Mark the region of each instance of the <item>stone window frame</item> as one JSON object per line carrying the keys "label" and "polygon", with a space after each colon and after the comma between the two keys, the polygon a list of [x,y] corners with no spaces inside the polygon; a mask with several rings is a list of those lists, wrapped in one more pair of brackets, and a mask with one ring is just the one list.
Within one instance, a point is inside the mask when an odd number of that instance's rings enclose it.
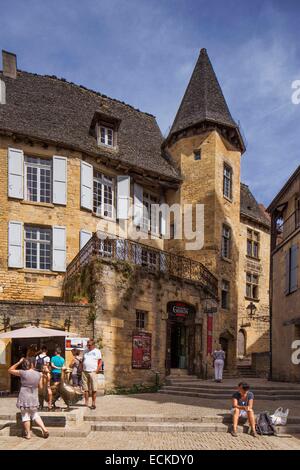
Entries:
{"label": "stone window frame", "polygon": [[156,214],[154,214],[154,221],[152,219],[152,205],[160,205],[160,199],[158,195],[151,191],[143,189],[143,216],[141,226],[141,230],[146,231],[144,232],[149,232],[155,235],[160,235],[160,223],[155,227],[153,223],[156,219]]}
{"label": "stone window frame", "polygon": [[135,323],[136,329],[140,330],[144,330],[147,328],[148,312],[144,310],[138,309],[136,309],[135,314]]}
{"label": "stone window frame", "polygon": [[[225,310],[229,310],[230,308],[230,281],[229,281],[226,279],[222,279],[221,282],[221,308]],[[224,299],[223,293],[226,293],[226,297]],[[224,304],[223,301],[223,300],[226,300]]]}
{"label": "stone window frame", "polygon": [[232,202],[233,198],[233,169],[231,165],[225,161],[223,164],[223,197]]}
{"label": "stone window frame", "polygon": [[[45,157],[36,156],[28,155],[24,155],[24,201],[49,204],[53,203],[53,194],[52,190],[53,180],[53,164],[52,159]],[[28,179],[30,175],[29,169],[36,169],[36,179],[37,185],[36,189],[37,193],[37,199],[31,199],[28,186]],[[51,174],[47,176],[49,189],[45,188],[45,193],[48,200],[41,200],[41,174],[43,170],[47,170]]]}
{"label": "stone window frame", "polygon": [[[93,168],[93,214],[97,216],[108,220],[115,221],[116,219],[116,205],[115,201],[116,189],[116,181],[115,177],[105,174],[101,171],[94,167]],[[109,193],[108,188],[110,188],[111,199],[111,203],[107,204],[108,203],[104,201],[108,198]],[[111,206],[111,215],[107,215],[105,209],[107,206]],[[96,202],[97,198],[99,200]],[[97,209],[100,207],[100,210]]]}
{"label": "stone window frame", "polygon": [[[259,260],[260,258],[260,232],[251,228],[247,227],[247,256],[254,259]],[[257,254],[255,254],[255,247],[257,247]],[[249,250],[249,246],[250,248],[250,253]]]}
{"label": "stone window frame", "polygon": [[[231,260],[232,244],[232,230],[229,224],[223,222],[222,227],[222,233],[221,252],[222,258],[227,260]],[[225,230],[228,230],[228,236],[225,236]]]}
{"label": "stone window frame", "polygon": [[[24,239],[24,247],[25,261],[24,263],[25,269],[30,269],[38,271],[51,271],[52,261],[52,233],[51,228],[45,226],[25,224],[23,233]],[[41,245],[49,246],[49,258],[47,262],[46,262],[49,267],[41,267]],[[32,264],[33,253],[32,246],[30,251],[29,245],[34,245],[32,244],[36,245],[36,267],[27,264],[28,258],[29,256]],[[32,238],[26,236],[26,231],[31,231],[36,231],[37,238]],[[41,239],[41,233],[49,234],[49,239]]]}
{"label": "stone window frame", "polygon": [[110,148],[114,148],[115,146],[116,139],[114,126],[105,123],[99,122],[97,125],[97,142],[99,146],[109,147]]}
{"label": "stone window frame", "polygon": [[246,293],[245,297],[248,299],[256,301],[260,300],[259,299],[259,275],[250,271],[246,271]]}

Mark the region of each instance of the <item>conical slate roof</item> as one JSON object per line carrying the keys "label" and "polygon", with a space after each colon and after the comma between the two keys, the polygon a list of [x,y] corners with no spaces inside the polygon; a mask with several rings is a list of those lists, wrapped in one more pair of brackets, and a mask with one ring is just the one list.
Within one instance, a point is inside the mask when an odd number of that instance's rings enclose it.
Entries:
{"label": "conical slate roof", "polygon": [[210,121],[227,126],[237,128],[237,125],[231,115],[209,58],[206,49],[201,49],[199,57],[190,80],[171,129],[170,135],[204,121]]}

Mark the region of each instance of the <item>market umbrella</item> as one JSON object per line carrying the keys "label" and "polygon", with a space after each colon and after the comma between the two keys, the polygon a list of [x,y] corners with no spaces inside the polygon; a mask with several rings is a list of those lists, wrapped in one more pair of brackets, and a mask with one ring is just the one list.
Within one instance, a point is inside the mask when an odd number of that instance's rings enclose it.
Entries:
{"label": "market umbrella", "polygon": [[15,338],[34,338],[55,337],[74,337],[79,336],[75,333],[67,332],[65,331],[47,328],[32,326],[23,328],[13,330],[0,334],[0,339],[10,338],[14,339]]}

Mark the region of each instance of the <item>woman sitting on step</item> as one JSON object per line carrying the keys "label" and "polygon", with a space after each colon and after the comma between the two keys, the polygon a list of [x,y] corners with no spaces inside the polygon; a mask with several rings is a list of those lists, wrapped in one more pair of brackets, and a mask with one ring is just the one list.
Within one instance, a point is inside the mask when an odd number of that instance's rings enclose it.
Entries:
{"label": "woman sitting on step", "polygon": [[255,417],[253,407],[254,398],[254,394],[250,390],[250,386],[246,383],[242,382],[238,384],[238,391],[232,395],[232,406],[231,413],[233,417],[233,427],[231,433],[233,437],[237,437],[237,431],[238,421],[240,417],[244,418],[248,418],[249,423],[251,427],[251,434],[253,437],[257,437],[255,426]]}

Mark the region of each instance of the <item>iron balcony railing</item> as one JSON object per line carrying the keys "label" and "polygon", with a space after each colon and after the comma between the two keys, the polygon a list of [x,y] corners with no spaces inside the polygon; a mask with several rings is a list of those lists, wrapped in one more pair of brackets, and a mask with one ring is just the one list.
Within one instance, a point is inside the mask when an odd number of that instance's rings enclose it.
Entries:
{"label": "iron balcony railing", "polygon": [[83,266],[89,263],[92,258],[97,257],[105,258],[109,260],[114,260],[125,261],[135,265],[140,266],[147,271],[155,273],[163,273],[172,277],[194,282],[201,285],[209,296],[218,299],[218,280],[203,264],[186,257],[181,256],[136,242],[128,239],[110,238],[99,238],[96,232],[92,237],[71,262],[68,266],[65,279],[66,281],[81,270]]}
{"label": "iron balcony railing", "polygon": [[300,209],[298,209],[290,215],[285,221],[279,223],[278,222],[276,226],[275,241],[275,247],[276,247],[282,243],[290,236],[299,228],[300,228]]}

